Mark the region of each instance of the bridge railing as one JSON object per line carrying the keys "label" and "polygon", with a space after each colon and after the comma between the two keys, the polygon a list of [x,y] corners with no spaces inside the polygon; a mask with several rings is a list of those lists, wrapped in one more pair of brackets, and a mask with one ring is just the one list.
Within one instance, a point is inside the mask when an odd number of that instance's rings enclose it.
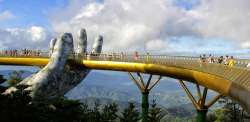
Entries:
{"label": "bridge railing", "polygon": [[[138,55],[138,57],[135,57],[134,55],[119,53],[103,53],[99,54],[71,54],[75,57],[81,57],[84,59],[100,60],[104,60],[108,61],[109,60],[116,61],[133,62],[152,63],[162,62],[162,58],[164,60],[176,60],[195,61],[200,62],[200,58],[198,57],[182,56],[178,56],[160,55]],[[36,51],[26,52],[18,50],[11,50],[13,51],[3,50],[5,51],[0,51],[0,56],[3,57],[30,57],[49,58],[50,56],[50,55],[48,51]],[[247,64],[250,63],[250,60],[248,59],[235,59],[236,63],[236,66],[242,67],[246,67]],[[218,58],[214,58],[216,62],[218,59]],[[158,59],[156,60],[153,59]]]}
{"label": "bridge railing", "polygon": [[[156,55],[132,55],[120,53],[102,53],[100,54],[71,54],[69,58],[84,60],[105,61],[106,61],[129,62],[149,64],[157,64],[170,66],[183,68],[184,69],[188,69],[203,72],[211,74],[242,84],[250,90],[250,82],[246,82],[250,77],[250,71],[246,66],[250,61],[250,60],[244,59],[236,59],[236,65],[232,67],[223,64],[215,63],[205,63],[201,61],[199,57],[178,56]],[[47,51],[32,54],[32,53],[28,54],[24,54],[20,51],[18,51],[13,53],[0,52],[0,56],[3,57],[22,57],[26,58],[30,57],[33,58],[37,57],[42,58],[49,58],[50,56],[48,52],[45,52]]]}
{"label": "bridge railing", "polygon": [[[139,61],[145,63],[149,62],[149,58],[150,59],[153,61],[152,59],[170,59],[189,60],[194,60],[198,61],[201,59],[198,57],[182,56],[178,56],[160,55],[139,55],[137,60],[134,60],[134,55],[119,53],[103,53],[101,54],[83,54],[84,56],[86,60],[88,58],[86,57],[91,57],[93,59],[99,59],[97,58],[104,60],[116,59],[118,61],[123,61],[127,60],[130,61],[134,61],[138,62]],[[25,52],[20,50],[0,50],[0,56],[3,57],[35,57],[46,58],[50,57],[50,55],[48,51],[34,50],[36,51],[29,51]],[[237,66],[241,66],[245,67],[250,61],[249,59],[235,59]],[[72,54],[76,56],[82,55],[82,54]],[[218,58],[214,58],[215,60],[216,62]],[[98,55],[100,56],[97,56]]]}
{"label": "bridge railing", "polygon": [[24,51],[26,52],[19,50],[0,50],[0,57],[25,57],[23,58],[28,57],[26,58],[30,57],[43,58],[48,58],[49,56],[49,52],[45,51],[38,51],[40,50],[34,51]]}
{"label": "bridge railing", "polygon": [[[137,57],[133,56],[135,55],[131,55],[113,54],[95,54],[97,55],[92,54],[89,55],[84,57],[87,57],[83,59],[92,60],[98,60],[115,61],[134,62],[149,63],[158,62],[162,62],[162,60],[181,60],[190,61],[201,62],[200,58],[199,57],[181,56],[177,56],[159,55],[140,55]],[[246,67],[247,64],[250,63],[250,60],[248,59],[235,59],[236,65],[234,66],[245,67]],[[218,58],[214,58],[215,62],[213,63],[219,63],[217,62]],[[156,59],[158,60],[153,60]]]}
{"label": "bridge railing", "polygon": [[102,54],[98,55],[88,55],[83,59],[87,60],[106,61],[128,62],[133,62],[149,64],[158,64],[176,67],[179,67],[183,69],[188,69],[202,72],[218,76],[240,84],[250,90],[250,82],[247,82],[248,79],[250,79],[250,72],[249,68],[246,68],[246,66],[250,61],[250,60],[242,59],[237,59],[236,61],[236,65],[232,67],[227,65],[216,63],[210,63],[202,62],[199,57],[195,57],[175,56],[155,55],[139,55],[137,58],[133,55],[112,54],[111,54]]}

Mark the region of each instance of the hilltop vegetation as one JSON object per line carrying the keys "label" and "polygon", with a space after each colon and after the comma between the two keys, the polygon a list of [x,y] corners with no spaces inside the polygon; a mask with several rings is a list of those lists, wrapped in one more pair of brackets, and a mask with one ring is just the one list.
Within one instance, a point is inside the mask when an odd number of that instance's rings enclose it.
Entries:
{"label": "hilltop vegetation", "polygon": [[[121,110],[120,111],[117,104],[115,103],[108,104],[101,106],[97,101],[91,109],[87,104],[77,101],[73,100],[68,100],[64,98],[53,99],[51,100],[46,100],[32,101],[31,97],[29,96],[29,92],[24,90],[26,86],[20,86],[18,91],[12,94],[4,95],[0,94],[0,121],[11,121],[42,122],[48,121],[51,122],[113,122],[135,122],[140,120],[140,113],[138,108],[136,108],[134,103],[129,103],[127,107]],[[160,108],[158,108],[156,102],[154,101],[149,111],[149,120],[152,122],[157,122],[167,114],[163,114]],[[169,120],[170,118],[164,118]]]}
{"label": "hilltop vegetation", "polygon": [[[0,121],[19,121],[34,122],[32,121],[41,122],[47,121],[52,122],[129,122],[135,122],[141,119],[140,116],[140,102],[133,102],[115,101],[111,99],[103,98],[88,97],[80,101],[74,100],[70,100],[66,98],[60,98],[48,100],[43,99],[33,101],[29,95],[29,91],[24,90],[27,86],[19,86],[17,92],[10,94],[6,95],[0,94]],[[151,122],[191,122],[195,120],[195,112],[188,112],[193,110],[191,104],[187,104],[182,106],[175,106],[168,108],[156,104],[156,100],[152,99],[148,117]],[[237,121],[241,122],[248,121],[250,117],[239,105],[232,101],[226,98],[219,101],[222,107],[209,112],[207,119],[208,122],[233,122]],[[20,72],[13,72],[7,80],[0,74],[0,84],[8,80],[9,86],[14,85],[19,82],[20,82],[22,78]],[[6,88],[1,85],[1,93],[3,93]],[[115,96],[112,92],[111,96]],[[10,81],[14,81],[11,84]]]}
{"label": "hilltop vegetation", "polygon": [[[63,98],[57,98],[59,99],[33,101],[29,95],[29,91],[24,90],[27,86],[19,86],[18,91],[11,94],[6,95],[0,94],[0,121],[24,121],[28,122],[30,121],[45,122],[43,121],[60,122],[64,121],[66,122],[77,121],[90,122],[88,121],[95,122],[115,121],[120,122],[135,121],[140,120],[140,114],[139,103],[130,102],[128,103],[123,102],[122,104],[118,102],[118,104],[108,99],[106,104],[101,104],[97,101],[102,101],[102,99],[96,100],[98,99],[94,99],[90,102],[95,104],[91,106],[88,101],[82,102],[74,100],[70,100]],[[164,117],[167,120],[176,118],[172,117],[166,110],[159,108],[155,100],[150,109],[149,119],[152,121],[158,121]],[[21,76],[20,72],[13,72],[10,76],[8,80],[9,86],[14,85],[21,81]],[[2,84],[6,79],[0,74],[0,80]],[[5,91],[2,89],[1,93]]]}

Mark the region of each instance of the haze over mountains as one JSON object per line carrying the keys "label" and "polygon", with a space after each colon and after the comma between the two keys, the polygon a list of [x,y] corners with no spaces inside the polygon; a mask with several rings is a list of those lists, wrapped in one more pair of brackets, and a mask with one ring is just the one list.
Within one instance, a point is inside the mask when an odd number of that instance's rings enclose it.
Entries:
{"label": "haze over mountains", "polygon": [[[100,98],[110,98],[114,100],[125,101],[140,101],[141,96],[139,91],[137,87],[129,78],[128,74],[124,72],[110,72],[96,71],[92,71],[87,77],[87,78],[76,87],[67,94],[66,96],[72,99],[80,99],[88,97],[92,97],[94,96]],[[179,105],[188,103],[188,99],[187,99],[185,94],[180,87],[176,82],[174,79],[169,79],[163,78],[163,80],[154,88],[150,94],[150,99],[156,99],[158,103],[167,107],[175,105]]]}
{"label": "haze over mountains", "polygon": [[[126,106],[129,101],[135,102],[137,106],[140,106],[141,96],[140,92],[138,88],[129,78],[128,74],[125,72],[103,71],[93,70],[81,83],[65,95],[68,99],[76,99],[89,104],[90,106],[94,104],[95,101],[99,101],[102,104],[113,102],[117,102],[122,108]],[[190,114],[194,113],[194,109],[190,101],[186,95],[184,91],[180,86],[176,79],[166,78],[168,77],[163,77],[161,81],[152,90],[149,97],[151,103],[152,99],[157,99],[157,104],[174,112],[182,110],[179,114],[191,112]],[[15,66],[14,70],[23,70],[24,72],[23,77],[26,77],[36,71],[36,69],[24,68],[20,67],[16,68]],[[11,69],[8,70],[1,67],[0,72],[3,75],[8,78],[10,74],[13,70]],[[196,88],[193,84],[187,83],[187,85],[192,92],[196,95],[195,92]],[[211,93],[208,97],[214,96]],[[146,79],[147,75],[142,76]],[[153,77],[154,79],[158,77]]]}
{"label": "haze over mountains", "polygon": [[[129,78],[128,74],[125,72],[103,71],[101,71],[93,70],[82,82],[68,93],[65,96],[71,99],[84,99],[89,97],[104,98],[105,98],[122,101],[140,101],[140,92],[138,88]],[[155,86],[150,94],[150,99],[157,99],[157,102],[167,107],[172,105],[173,103],[179,105],[188,103],[189,101],[186,97],[185,93],[183,91],[180,87],[176,80],[164,77],[160,82],[160,83]],[[6,67],[8,68],[1,67],[0,72],[0,74],[4,75],[6,79],[7,78],[8,78],[12,71],[16,70],[20,70],[24,72],[22,77],[26,77],[36,71],[37,70],[33,68],[19,67]],[[147,76],[143,75],[146,80]],[[192,89],[194,88],[189,87]]]}

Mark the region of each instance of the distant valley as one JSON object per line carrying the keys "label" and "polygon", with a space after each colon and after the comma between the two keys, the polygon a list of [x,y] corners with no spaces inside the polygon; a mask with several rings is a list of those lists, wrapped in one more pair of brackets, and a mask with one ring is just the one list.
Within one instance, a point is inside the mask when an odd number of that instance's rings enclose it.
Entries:
{"label": "distant valley", "polygon": [[[138,107],[140,102],[141,97],[140,92],[137,87],[129,78],[128,74],[124,72],[118,72],[96,71],[92,71],[81,83],[65,95],[67,98],[72,99],[80,100],[82,102],[88,103],[90,106],[94,104],[95,101],[99,101],[102,105],[103,104],[114,102],[118,103],[121,108],[126,107],[128,102],[135,102]],[[158,85],[154,88],[150,94],[150,103],[153,99],[157,99],[157,104],[163,108],[167,109],[171,113],[175,114],[179,112],[180,115],[184,113],[194,114],[194,109],[191,103],[187,97],[185,93],[178,83],[177,83],[175,79],[166,78],[164,77]],[[8,78],[12,70],[1,70],[0,73],[1,74]],[[23,77],[29,76],[34,71],[25,70]],[[196,91],[194,85],[187,83],[191,91]],[[144,76],[145,78],[148,76]]]}

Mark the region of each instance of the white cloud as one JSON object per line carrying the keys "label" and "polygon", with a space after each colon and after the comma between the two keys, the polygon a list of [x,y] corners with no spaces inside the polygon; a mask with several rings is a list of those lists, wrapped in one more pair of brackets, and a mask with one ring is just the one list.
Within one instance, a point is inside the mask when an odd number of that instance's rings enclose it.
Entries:
{"label": "white cloud", "polygon": [[58,12],[52,15],[52,26],[56,32],[60,32],[69,31],[74,33],[82,27],[85,27],[87,30],[89,39],[92,40],[96,34],[100,34],[104,35],[105,42],[105,50],[115,50],[119,49],[124,50],[131,50],[142,49],[148,42],[152,43],[151,41],[156,39],[160,39],[162,40],[167,37],[172,36],[187,35],[192,33],[197,34],[188,26],[193,24],[194,22],[189,19],[193,19],[193,17],[189,18],[187,13],[180,8],[173,6],[171,1],[167,0],[143,1],[145,0],[123,0],[119,1],[109,0],[105,0],[104,3],[90,2],[81,7],[79,10],[75,10],[75,8],[79,8],[77,3],[68,7],[68,11],[73,11],[76,13],[68,12],[64,12],[67,14],[58,14]]}
{"label": "white cloud", "polygon": [[168,49],[168,45],[167,42],[159,39],[155,39],[157,40],[152,40],[146,43],[146,49],[151,50],[161,50]]}
{"label": "white cloud", "polygon": [[197,27],[198,31],[201,32],[204,37],[215,37],[238,42],[241,45],[250,41],[250,14],[249,16],[250,8],[250,1],[248,0],[203,0],[200,6],[198,6],[194,11],[198,14],[196,15],[202,16],[200,21]]}
{"label": "white cloud", "polygon": [[35,42],[37,42],[45,40],[47,35],[46,34],[46,30],[45,32],[44,28],[37,26],[33,26],[27,30],[28,34],[29,32],[31,36],[31,40]]}
{"label": "white cloud", "polygon": [[46,30],[45,32],[45,29],[39,26],[31,26],[31,27],[23,29],[24,28],[16,28],[0,29],[0,47],[3,48],[18,49],[22,48],[41,49],[45,49],[49,48],[46,46],[49,44],[50,36]]}
{"label": "white cloud", "polygon": [[246,42],[244,42],[240,45],[244,48],[250,48],[250,41]]}
{"label": "white cloud", "polygon": [[[8,19],[13,19],[15,17],[10,11],[6,10],[2,12],[0,12],[0,22],[3,21],[10,20]],[[1,2],[1,1],[0,0],[0,2]]]}
{"label": "white cloud", "polygon": [[[93,40],[94,36],[100,33],[104,36],[104,50],[142,50],[145,46],[147,49],[170,50],[169,47],[174,47],[175,42],[178,38],[185,37],[192,37],[197,38],[202,41],[202,45],[196,44],[201,50],[203,45],[210,44],[210,39],[221,39],[223,43],[227,40],[238,42],[235,47],[241,46],[243,48],[249,48],[249,46],[242,46],[242,45],[250,40],[250,22],[249,9],[250,1],[248,0],[237,0],[239,1],[231,0],[201,0],[199,4],[195,4],[195,7],[189,10],[183,8],[174,4],[173,0],[153,0],[149,1],[141,0],[121,0],[117,1],[113,0],[105,0],[102,2],[88,1],[83,4],[79,3],[83,1],[75,0],[70,3],[70,4],[63,12],[57,11],[51,16],[51,22],[52,26],[56,32],[62,32],[66,31],[76,33],[79,29],[83,27],[87,29],[89,40]],[[191,46],[190,46],[192,51],[196,48]],[[186,45],[193,44],[188,42],[187,41]],[[213,42],[214,46],[218,45]]]}
{"label": "white cloud", "polygon": [[74,17],[76,18],[74,18],[75,20],[80,19],[84,17],[92,17],[96,15],[102,10],[104,6],[103,5],[94,3],[95,4],[91,4],[83,8],[82,9],[81,11],[83,12],[81,13]]}

